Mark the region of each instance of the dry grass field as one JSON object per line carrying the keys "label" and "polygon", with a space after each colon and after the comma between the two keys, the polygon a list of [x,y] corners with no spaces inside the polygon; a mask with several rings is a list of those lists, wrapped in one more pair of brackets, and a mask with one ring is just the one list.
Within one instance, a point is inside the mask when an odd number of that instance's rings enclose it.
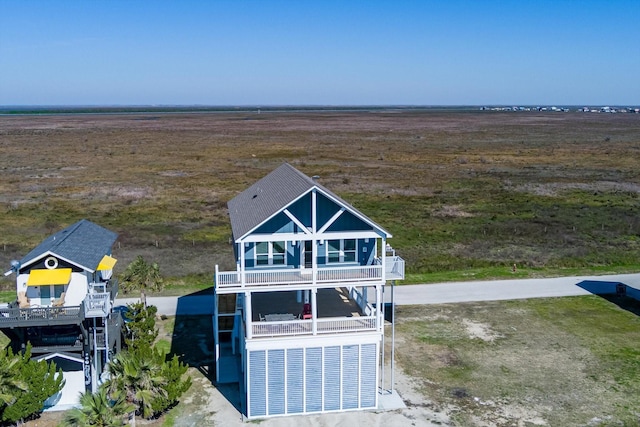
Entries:
{"label": "dry grass field", "polygon": [[[487,278],[511,275],[511,265],[518,264],[518,276],[606,271],[630,272],[637,268],[640,243],[640,114],[513,113],[418,111],[376,111],[368,112],[167,113],[95,115],[44,115],[0,116],[0,264],[8,268],[10,259],[20,258],[47,235],[83,217],[120,233],[114,254],[120,259],[116,273],[138,254],[157,263],[174,287],[210,283],[214,265],[233,267],[226,201],[286,160],[309,175],[320,175],[320,181],[394,234],[391,243],[407,261],[410,282],[431,281],[465,277]],[[11,280],[2,278],[2,285],[9,286]]]}
{"label": "dry grass field", "polygon": [[[286,160],[309,175],[321,175],[320,181],[394,234],[392,244],[407,261],[410,281],[545,275],[582,272],[638,271],[640,255],[640,115],[622,114],[447,112],[429,111],[379,112],[227,113],[0,116],[0,264],[8,269],[10,260],[21,257],[50,233],[84,217],[120,233],[115,250],[119,272],[138,254],[159,264],[176,294],[210,284],[215,263],[229,269],[233,264],[226,201]],[[398,363],[409,377],[400,389],[409,406],[408,410],[371,418],[377,425],[427,425],[426,410],[443,415],[446,425],[636,425],[638,377],[638,316],[596,297],[400,308],[397,315]],[[211,384],[193,367],[195,385],[175,411],[151,425],[199,425],[215,417]],[[331,416],[296,419],[300,426],[345,422]],[[170,320],[161,324],[161,338],[168,342],[180,328]],[[55,425],[58,415],[50,414],[29,425]],[[1,278],[3,287],[12,288],[12,278]]]}

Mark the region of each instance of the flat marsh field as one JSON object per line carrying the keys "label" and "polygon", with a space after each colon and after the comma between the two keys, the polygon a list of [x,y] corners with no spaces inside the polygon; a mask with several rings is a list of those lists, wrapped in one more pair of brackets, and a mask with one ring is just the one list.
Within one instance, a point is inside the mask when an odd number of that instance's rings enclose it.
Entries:
{"label": "flat marsh field", "polygon": [[[169,284],[169,293],[179,293],[210,285],[215,263],[223,269],[234,268],[226,202],[285,161],[309,175],[319,175],[322,183],[395,235],[390,242],[407,263],[408,283],[511,276],[523,277],[603,272],[637,272],[640,255],[640,115],[529,112],[391,111],[351,112],[285,112],[88,114],[0,116],[0,265],[9,268],[10,259],[19,259],[48,235],[84,217],[119,233],[114,253],[119,260],[116,275],[138,254],[158,263]],[[12,279],[1,278],[0,285],[11,288]]]}
{"label": "flat marsh field", "polygon": [[[391,243],[407,262],[408,282],[609,272],[638,272],[640,255],[640,115],[519,112],[368,111],[358,112],[129,114],[0,116],[0,266],[8,270],[11,259],[19,259],[48,235],[84,217],[119,233],[115,250],[117,274],[138,254],[158,263],[172,293],[181,294],[212,285],[213,267],[234,268],[226,202],[285,161],[324,184],[394,234]],[[397,387],[408,405],[406,410],[379,414],[359,413],[267,420],[262,425],[388,425],[531,426],[638,425],[640,384],[638,308],[628,301],[608,301],[591,295],[584,297],[398,308],[397,319]],[[194,385],[181,404],[155,425],[242,425],[234,409],[193,366]],[[168,323],[162,325],[166,344],[179,328]],[[14,278],[1,278],[4,289],[12,289]],[[44,416],[32,425],[45,425]],[[186,414],[202,417],[193,422]]]}

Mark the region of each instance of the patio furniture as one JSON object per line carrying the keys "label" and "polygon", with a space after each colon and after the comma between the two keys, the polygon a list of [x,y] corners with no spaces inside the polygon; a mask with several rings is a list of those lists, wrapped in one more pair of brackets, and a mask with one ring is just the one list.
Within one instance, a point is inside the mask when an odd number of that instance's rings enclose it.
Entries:
{"label": "patio furniture", "polygon": [[30,299],[26,296],[26,293],[21,291],[22,292],[18,292],[18,296],[17,297],[19,308],[29,308],[31,307],[30,303]]}
{"label": "patio furniture", "polygon": [[52,302],[52,307],[61,307],[64,305],[65,301],[65,292],[62,292],[59,298],[56,300]]}
{"label": "patio furniture", "polygon": [[302,318],[305,319],[311,319],[312,317],[312,315],[311,304],[307,303],[306,302],[303,306]]}
{"label": "patio furniture", "polygon": [[278,314],[269,314],[265,315],[265,319],[268,321],[286,321],[295,320],[295,316],[294,315],[290,313],[286,313],[282,314],[280,313],[276,313]]}

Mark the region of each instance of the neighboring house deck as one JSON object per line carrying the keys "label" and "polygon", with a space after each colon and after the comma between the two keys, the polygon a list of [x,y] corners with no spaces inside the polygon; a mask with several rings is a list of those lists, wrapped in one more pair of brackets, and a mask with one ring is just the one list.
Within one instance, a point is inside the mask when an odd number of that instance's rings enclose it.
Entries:
{"label": "neighboring house deck", "polygon": [[249,419],[285,415],[376,408],[381,381],[380,370],[384,325],[383,294],[386,282],[404,279],[404,260],[394,254],[387,242],[392,235],[332,192],[288,164],[284,164],[228,202],[237,267],[232,271],[215,270],[215,288],[214,329],[216,352],[216,378],[219,383],[238,382],[243,398],[243,412]]}
{"label": "neighboring house deck", "polygon": [[[16,300],[0,310],[0,330],[10,338],[14,351],[23,351],[30,343],[34,358],[52,360],[63,366],[68,388],[76,391],[79,387],[91,391],[96,391],[103,370],[112,355],[120,350],[122,318],[119,313],[112,312],[112,307],[118,291],[117,281],[111,279],[112,269],[117,261],[109,255],[117,235],[87,220],[82,220],[50,236],[20,260],[12,262],[11,268],[5,275],[16,274]],[[82,373],[84,387],[69,382],[77,382],[78,372]],[[61,396],[51,398],[49,404],[54,405]],[[78,395],[67,398],[77,402]]]}

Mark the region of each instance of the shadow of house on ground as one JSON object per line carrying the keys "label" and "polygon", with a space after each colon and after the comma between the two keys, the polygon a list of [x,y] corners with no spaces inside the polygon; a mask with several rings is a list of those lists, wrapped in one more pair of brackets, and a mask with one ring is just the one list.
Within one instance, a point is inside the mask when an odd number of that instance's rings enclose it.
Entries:
{"label": "shadow of house on ground", "polygon": [[214,298],[213,287],[201,291],[180,297],[177,301],[175,321],[171,343],[171,354],[178,355],[181,361],[191,367],[198,369],[240,413],[242,402],[238,383],[226,384],[215,384],[215,348],[213,335],[213,320]]}
{"label": "shadow of house on ground", "polygon": [[585,280],[576,285],[595,295],[599,296],[623,309],[640,316],[640,290],[629,286],[620,282],[614,282],[591,280]]}
{"label": "shadow of house on ground", "polygon": [[210,372],[214,362],[213,327],[212,319],[213,309],[213,287],[178,298],[177,303],[175,321],[170,350],[172,354],[178,355],[181,361],[192,367],[198,368],[210,379]]}

